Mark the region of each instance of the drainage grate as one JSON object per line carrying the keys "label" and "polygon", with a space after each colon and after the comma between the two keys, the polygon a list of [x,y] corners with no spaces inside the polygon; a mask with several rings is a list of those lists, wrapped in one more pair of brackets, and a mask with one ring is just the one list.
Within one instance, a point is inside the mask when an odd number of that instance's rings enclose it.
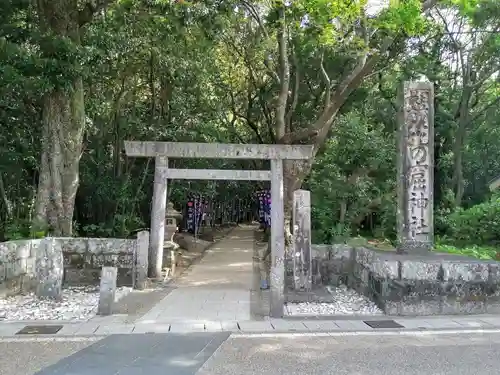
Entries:
{"label": "drainage grate", "polygon": [[63,326],[61,325],[54,325],[36,326],[32,325],[34,326],[26,326],[22,329],[16,333],[16,335],[25,334],[55,334],[60,330],[61,330]]}
{"label": "drainage grate", "polygon": [[392,320],[380,320],[376,321],[364,321],[364,323],[371,327],[375,329],[379,329],[398,328],[403,328],[405,327]]}

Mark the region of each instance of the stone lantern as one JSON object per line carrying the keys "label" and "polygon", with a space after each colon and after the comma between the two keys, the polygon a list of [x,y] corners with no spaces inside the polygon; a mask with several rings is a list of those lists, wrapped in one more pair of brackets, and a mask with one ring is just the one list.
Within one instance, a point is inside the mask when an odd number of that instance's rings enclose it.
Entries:
{"label": "stone lantern", "polygon": [[172,242],[174,235],[178,229],[178,222],[182,219],[182,215],[179,211],[175,210],[173,203],[168,202],[167,207],[165,218],[165,242]]}
{"label": "stone lantern", "polygon": [[[175,210],[173,203],[168,202],[167,207],[165,218],[165,243],[164,247],[171,250],[171,255],[170,259],[171,263],[170,272],[171,276],[175,275],[175,271],[177,263],[176,254],[179,245],[173,241],[173,238],[178,229],[178,222],[182,219],[182,215],[179,211]],[[166,277],[169,276],[167,272]]]}

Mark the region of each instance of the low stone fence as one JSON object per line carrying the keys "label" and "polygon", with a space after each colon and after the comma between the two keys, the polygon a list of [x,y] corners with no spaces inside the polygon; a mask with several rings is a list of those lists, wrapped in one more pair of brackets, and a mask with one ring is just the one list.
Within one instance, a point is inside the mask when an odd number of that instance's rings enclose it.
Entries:
{"label": "low stone fence", "polygon": [[401,255],[391,251],[378,250],[362,246],[356,247],[345,245],[312,245],[314,282],[334,285],[345,284],[373,300],[388,315],[420,315],[500,313],[500,262],[489,260],[482,260],[456,255],[437,253],[431,253],[427,255]]}
{"label": "low stone fence", "polygon": [[[62,253],[64,269],[63,284],[98,284],[102,267],[107,266],[118,268],[117,284],[138,287],[142,286],[147,275],[147,264],[149,240],[149,232],[139,232],[136,239],[92,238],[79,238],[49,237],[42,239],[7,241],[0,244],[0,295],[11,294],[33,290],[36,286],[37,272],[37,257],[46,256],[45,247],[51,246],[51,253],[58,254]],[[48,262],[38,262],[43,265]],[[49,259],[49,263],[54,263]]]}

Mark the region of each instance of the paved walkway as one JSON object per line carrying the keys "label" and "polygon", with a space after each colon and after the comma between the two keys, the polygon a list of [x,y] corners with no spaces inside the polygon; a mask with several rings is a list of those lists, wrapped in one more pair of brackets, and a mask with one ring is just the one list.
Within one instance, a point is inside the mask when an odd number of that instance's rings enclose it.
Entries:
{"label": "paved walkway", "polygon": [[254,226],[241,226],[236,228],[226,237],[205,252],[205,254],[199,263],[194,265],[183,275],[177,280],[175,289],[141,318],[137,322],[147,323],[168,324],[182,321],[191,323],[209,321],[246,321],[251,320],[251,294],[255,281],[253,261]]}

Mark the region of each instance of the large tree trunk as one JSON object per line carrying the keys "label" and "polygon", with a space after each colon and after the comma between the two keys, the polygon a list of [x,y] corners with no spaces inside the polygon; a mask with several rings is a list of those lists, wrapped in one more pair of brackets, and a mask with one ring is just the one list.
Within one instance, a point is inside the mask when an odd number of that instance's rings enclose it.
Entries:
{"label": "large tree trunk", "polygon": [[47,225],[55,235],[70,236],[72,232],[72,223],[75,198],[79,183],[79,162],[81,154],[85,119],[84,113],[83,89],[81,80],[77,80],[73,85],[73,91],[68,93],[59,91],[48,93],[44,99],[43,110],[42,155],[35,215],[35,219],[39,225]]}
{"label": "large tree trunk", "polygon": [[460,207],[463,199],[465,188],[465,184],[463,172],[463,149],[467,130],[467,126],[469,122],[470,103],[472,95],[472,88],[470,82],[470,69],[468,66],[465,70],[464,79],[464,86],[456,117],[458,124],[453,145],[453,175],[452,180],[455,187],[455,206]]}
{"label": "large tree trunk", "polygon": [[[77,77],[64,88],[55,86],[51,91],[46,93],[43,100],[41,164],[40,168],[37,199],[35,209],[35,225],[47,226],[56,235],[70,236],[72,232],[72,226],[75,198],[79,182],[79,161],[81,156],[85,119],[83,85],[81,77]],[[82,22],[82,13],[78,8],[78,0],[37,0],[37,7],[41,31],[62,38],[67,38],[77,45],[80,45],[80,26]],[[50,57],[54,58],[54,51],[41,49],[43,53]],[[85,15],[88,15],[89,8],[85,8]]]}

